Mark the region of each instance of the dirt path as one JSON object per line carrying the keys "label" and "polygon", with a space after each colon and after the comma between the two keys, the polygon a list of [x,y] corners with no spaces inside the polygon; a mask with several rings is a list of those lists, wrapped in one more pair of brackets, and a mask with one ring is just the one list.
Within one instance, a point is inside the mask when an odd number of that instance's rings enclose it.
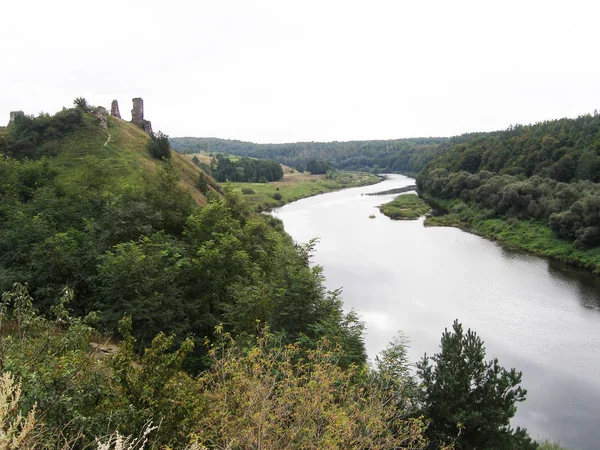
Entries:
{"label": "dirt path", "polygon": [[111,139],[111,135],[107,130],[108,137],[105,143],[104,142],[104,147],[107,147],[107,145]]}

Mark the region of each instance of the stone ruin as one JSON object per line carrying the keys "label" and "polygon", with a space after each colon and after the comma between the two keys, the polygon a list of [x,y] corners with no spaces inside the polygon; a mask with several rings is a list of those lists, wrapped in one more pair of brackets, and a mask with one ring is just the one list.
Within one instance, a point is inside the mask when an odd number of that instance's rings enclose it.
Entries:
{"label": "stone ruin", "polygon": [[17,116],[24,116],[24,112],[22,111],[11,111],[10,113],[10,117],[8,125],[13,124]]}
{"label": "stone ruin", "polygon": [[98,119],[100,123],[100,127],[104,129],[107,129],[107,114],[108,112],[105,107],[99,106],[92,111],[92,115]]}
{"label": "stone ruin", "polygon": [[[153,134],[151,123],[150,121],[144,119],[144,115],[143,98],[134,98],[133,100],[132,118],[131,122],[140,128],[149,135]],[[107,129],[107,117],[108,111],[103,107],[97,107],[91,113],[100,121],[100,125],[103,129]],[[114,117],[121,118],[118,102],[117,100],[113,100],[111,106],[110,115]],[[10,111],[10,119],[8,125],[12,124],[15,120],[16,117],[25,115],[23,111]]]}
{"label": "stone ruin", "polygon": [[153,134],[151,125],[150,121],[144,119],[144,115],[143,98],[132,98],[133,108],[131,112],[132,116],[131,122],[139,127],[143,129],[143,131],[150,135]]}
{"label": "stone ruin", "polygon": [[110,115],[117,118],[121,119],[121,117],[118,102],[117,100],[113,100],[111,104],[111,110]]}

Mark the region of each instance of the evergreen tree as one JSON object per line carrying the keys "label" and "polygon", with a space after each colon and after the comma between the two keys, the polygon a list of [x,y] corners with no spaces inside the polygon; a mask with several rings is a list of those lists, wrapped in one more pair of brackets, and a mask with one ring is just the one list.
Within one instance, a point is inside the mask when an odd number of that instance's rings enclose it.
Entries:
{"label": "evergreen tree", "polygon": [[421,398],[423,413],[431,422],[426,433],[431,441],[430,448],[436,448],[455,439],[456,449],[507,449],[536,448],[536,444],[532,442],[525,431],[519,428],[515,430],[510,428],[509,422],[516,412],[516,403],[525,400],[526,391],[519,386],[522,374],[513,368],[508,371],[499,365],[496,359],[485,362],[485,349],[483,341],[470,329],[465,333],[461,324],[456,320],[451,331],[445,330],[441,339],[441,352],[431,357],[426,356],[417,364],[418,374],[422,380]]}

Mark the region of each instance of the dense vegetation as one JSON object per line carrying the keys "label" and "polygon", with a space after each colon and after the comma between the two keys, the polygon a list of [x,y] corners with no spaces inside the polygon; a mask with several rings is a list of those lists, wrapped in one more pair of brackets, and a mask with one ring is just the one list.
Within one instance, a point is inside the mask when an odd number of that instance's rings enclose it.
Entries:
{"label": "dense vegetation", "polygon": [[[0,306],[0,417],[5,433],[0,435],[2,448],[88,448],[99,438],[99,448],[308,448],[480,448],[536,448],[523,431],[510,429],[507,423],[526,394],[520,387],[520,374],[486,361],[482,342],[469,330],[465,337],[458,323],[442,336],[441,353],[419,365],[419,379],[412,374],[403,341],[392,342],[371,367],[366,364],[362,325],[355,313],[344,314],[338,291],[326,292],[320,267],[309,265],[314,242],[295,246],[276,218],[253,213],[239,195],[226,187],[221,195],[208,176],[176,155],[160,159],[150,156],[151,139],[132,125],[110,117],[108,130],[103,130],[81,106],[54,116],[27,117],[2,133],[5,153],[0,159],[0,287],[4,292]],[[73,116],[82,121],[57,133],[48,130]]]}
{"label": "dense vegetation", "polygon": [[195,153],[199,152],[222,153],[268,159],[272,159],[301,171],[307,170],[312,173],[325,173],[328,168],[321,172],[310,170],[309,163],[314,164],[314,161],[323,161],[331,163],[336,169],[355,171],[370,171],[374,173],[383,173],[398,172],[415,175],[432,159],[442,154],[451,140],[446,138],[433,138],[337,142],[322,143],[316,142],[281,144],[256,144],[248,142],[210,138],[183,137],[170,139],[172,147],[183,153]]}
{"label": "dense vegetation", "polygon": [[[271,326],[274,331],[285,331],[291,340],[303,333],[315,337],[320,334],[336,334],[350,346],[356,361],[365,360],[358,323],[344,318],[337,295],[325,293],[319,269],[308,267],[310,247],[295,247],[278,222],[270,217],[251,214],[244,202],[229,191],[222,199],[214,195],[207,206],[199,208],[189,194],[180,188],[179,174],[173,164],[164,161],[154,174],[143,176],[139,185],[121,185],[91,174],[102,167],[89,167],[80,182],[67,185],[51,159],[20,160],[6,156],[0,159],[0,218],[0,289],[7,290],[16,282],[26,282],[41,310],[46,312],[66,285],[74,290],[75,298],[72,307],[79,316],[100,309],[103,329],[114,330],[125,313],[134,317],[133,334],[141,345],[147,345],[158,332],[172,332],[181,337],[192,334],[200,339],[210,335],[217,324],[224,323],[228,331],[252,333],[256,319]],[[34,124],[47,118],[26,119]]]}
{"label": "dense vegetation", "polygon": [[[507,131],[473,135],[463,143],[452,147],[442,156],[430,162],[417,178],[419,190],[436,205],[451,212],[450,216],[437,222],[448,223],[453,222],[470,224],[486,234],[500,235],[487,231],[493,219],[508,220],[510,226],[549,227],[554,233],[555,239],[551,242],[538,241],[536,248],[538,252],[583,265],[596,271],[600,271],[600,259],[595,251],[600,243],[600,189],[597,183],[600,178],[600,116],[596,114],[572,119],[564,119],[527,126],[510,127]],[[540,239],[544,239],[545,233],[539,232]],[[508,231],[503,227],[501,232]]]}
{"label": "dense vegetation", "polygon": [[233,161],[229,158],[219,155],[216,167],[212,170],[212,174],[218,182],[222,182],[226,181],[237,182],[268,182],[280,180],[283,176],[283,170],[281,166],[278,162],[271,160],[262,160],[251,158],[243,158]]}
{"label": "dense vegetation", "polygon": [[[524,400],[525,392],[519,385],[521,373],[503,370],[495,361],[485,362],[483,344],[470,330],[465,334],[457,323],[442,336],[441,352],[433,357],[434,366],[426,356],[418,367],[424,382],[419,386],[411,374],[403,340],[394,341],[377,359],[374,367],[339,364],[348,358],[342,347],[324,338],[310,344],[305,338],[289,344],[271,332],[259,329],[241,345],[218,325],[206,355],[207,369],[196,375],[185,369],[185,361],[195,347],[191,337],[177,345],[175,337],[159,332],[142,354],[137,354],[131,315],[119,321],[120,345],[115,345],[94,330],[95,313],[82,318],[73,317],[68,310],[74,292],[67,288],[48,315],[38,315],[27,289],[18,283],[11,291],[3,293],[0,311],[0,354],[4,374],[0,384],[0,419],[6,434],[0,435],[0,445],[10,449],[57,448],[82,448],[99,439],[101,448],[177,448],[198,449],[211,448],[323,449],[361,448],[462,449],[484,448],[497,449],[537,449],[523,430],[512,430],[507,422],[515,413],[515,403]],[[129,437],[125,446],[117,432]]]}
{"label": "dense vegetation", "polygon": [[385,215],[396,220],[413,220],[423,216],[430,210],[429,206],[425,203],[415,194],[403,194],[405,195],[400,195],[390,202],[383,204],[379,207],[380,211]]}

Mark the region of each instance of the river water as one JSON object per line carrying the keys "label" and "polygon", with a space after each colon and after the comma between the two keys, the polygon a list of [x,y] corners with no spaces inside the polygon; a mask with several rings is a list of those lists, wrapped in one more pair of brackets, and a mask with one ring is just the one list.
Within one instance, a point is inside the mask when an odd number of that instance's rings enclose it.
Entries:
{"label": "river water", "polygon": [[581,271],[567,268],[542,258],[504,249],[498,244],[454,228],[423,227],[423,219],[415,221],[394,221],[382,215],[376,206],[391,200],[398,194],[379,196],[362,195],[415,184],[413,179],[399,175],[390,175],[382,183],[325,194],[297,201],[272,212],[283,221],[286,230],[298,243],[319,237],[314,262],[323,266],[328,289],[342,288],[346,310],[355,309],[366,324],[366,345],[371,359],[400,331],[410,339],[410,360],[417,361],[426,353],[437,353],[443,328],[451,328],[454,319],[477,332],[485,342],[488,360],[496,356],[505,368],[513,367],[523,372],[522,386],[528,390],[527,400],[520,404],[511,425],[526,427],[533,438],[557,441],[574,449],[599,449],[600,442],[600,279]]}

